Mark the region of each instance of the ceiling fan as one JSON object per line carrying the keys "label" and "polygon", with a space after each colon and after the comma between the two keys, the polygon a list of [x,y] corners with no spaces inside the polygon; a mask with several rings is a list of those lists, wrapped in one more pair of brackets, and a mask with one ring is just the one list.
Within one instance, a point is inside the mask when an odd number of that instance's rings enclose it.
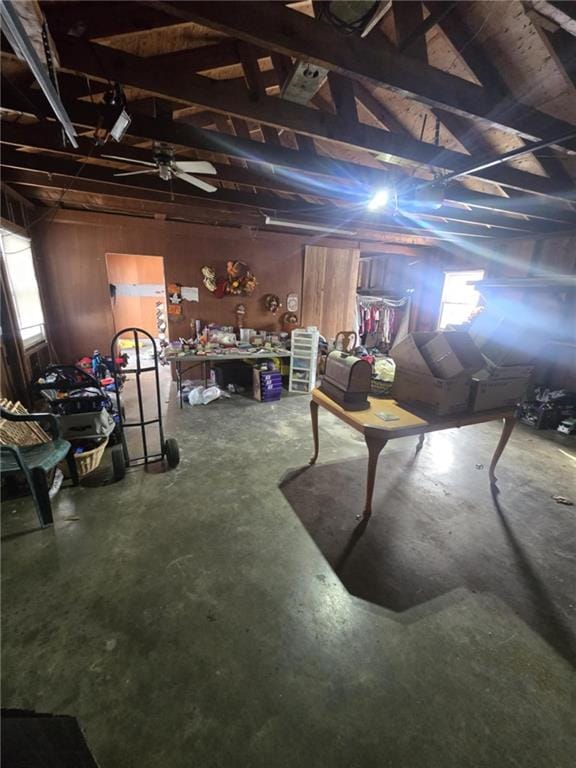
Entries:
{"label": "ceiling fan", "polygon": [[196,177],[192,173],[213,175],[217,173],[215,168],[210,162],[200,161],[189,161],[185,160],[176,162],[173,147],[162,143],[154,144],[153,162],[138,160],[111,155],[101,154],[102,158],[110,159],[145,166],[145,170],[115,173],[116,177],[150,174],[158,174],[163,181],[170,181],[174,178],[183,180],[207,192],[216,192],[218,188]]}

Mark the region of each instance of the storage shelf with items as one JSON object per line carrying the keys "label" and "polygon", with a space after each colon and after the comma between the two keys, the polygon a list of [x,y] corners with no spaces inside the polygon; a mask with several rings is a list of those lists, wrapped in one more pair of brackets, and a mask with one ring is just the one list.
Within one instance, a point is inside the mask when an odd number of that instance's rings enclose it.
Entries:
{"label": "storage shelf with items", "polygon": [[316,384],[316,376],[319,334],[318,330],[310,330],[298,329],[291,332],[291,350],[289,392],[311,392]]}

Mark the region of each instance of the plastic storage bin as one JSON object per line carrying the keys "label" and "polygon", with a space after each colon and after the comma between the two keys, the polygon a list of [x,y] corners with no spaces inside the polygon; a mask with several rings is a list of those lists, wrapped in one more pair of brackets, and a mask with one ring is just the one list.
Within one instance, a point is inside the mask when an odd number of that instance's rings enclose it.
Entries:
{"label": "plastic storage bin", "polygon": [[316,387],[316,376],[319,334],[318,330],[297,329],[292,332],[291,339],[291,350],[289,388],[289,392],[310,392]]}

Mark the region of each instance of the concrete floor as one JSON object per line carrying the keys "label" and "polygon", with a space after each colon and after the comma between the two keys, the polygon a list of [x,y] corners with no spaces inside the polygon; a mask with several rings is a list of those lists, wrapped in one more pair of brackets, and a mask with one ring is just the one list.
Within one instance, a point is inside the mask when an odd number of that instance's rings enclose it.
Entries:
{"label": "concrete floor", "polygon": [[[170,473],[131,471],[122,483],[62,490],[55,501],[55,527],[39,532],[30,500],[6,503],[3,512],[3,705],[77,716],[101,768],[223,767],[382,768],[572,768],[576,751],[576,679],[571,665],[492,593],[473,593],[462,586],[399,615],[352,597],[331,570],[278,486],[287,473],[307,463],[311,448],[307,397],[293,396],[272,405],[239,398],[180,411],[170,403],[167,432],[180,441],[182,464]],[[573,448],[518,429],[502,459],[501,496],[524,504],[519,479],[531,477],[527,493],[576,495]],[[452,451],[454,488],[465,506],[472,499],[492,515],[486,473],[459,463],[463,446],[473,444],[480,461],[487,463],[500,431],[494,423],[438,435]],[[342,462],[366,455],[360,436],[322,411],[320,462]],[[396,440],[382,453],[374,515],[402,515],[397,502],[384,505],[385,463],[413,453],[415,439]],[[421,472],[442,472],[430,449],[424,449],[418,474],[407,475],[405,497],[425,509],[431,500],[420,495]],[[450,472],[443,472],[444,488],[451,488]],[[576,558],[567,548],[560,556]]]}

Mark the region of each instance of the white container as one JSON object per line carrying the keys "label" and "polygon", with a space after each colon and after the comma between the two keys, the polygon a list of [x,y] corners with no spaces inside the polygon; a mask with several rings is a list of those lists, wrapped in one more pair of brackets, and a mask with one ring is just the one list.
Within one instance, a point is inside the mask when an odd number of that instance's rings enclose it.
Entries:
{"label": "white container", "polygon": [[316,328],[306,330],[298,329],[291,332],[291,348],[289,390],[291,392],[309,393],[315,388],[316,384],[317,361],[319,334]]}

